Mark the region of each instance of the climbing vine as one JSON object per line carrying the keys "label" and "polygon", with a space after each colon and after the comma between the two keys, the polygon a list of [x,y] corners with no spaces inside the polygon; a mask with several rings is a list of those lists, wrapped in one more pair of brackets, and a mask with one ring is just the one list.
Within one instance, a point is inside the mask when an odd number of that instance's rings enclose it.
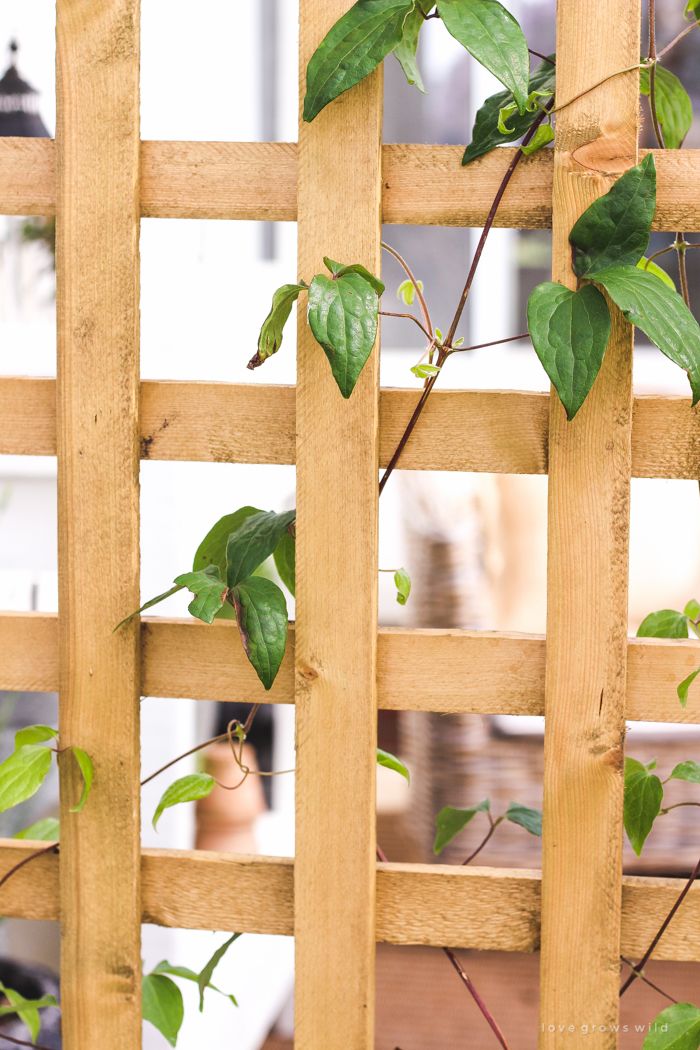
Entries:
{"label": "climbing vine", "polygon": [[[519,142],[497,190],[446,334],[434,326],[424,284],[394,247],[382,245],[406,273],[397,293],[406,311],[384,309],[385,284],[358,262],[324,259],[325,271],[277,288],[248,368],[260,368],[282,349],[285,325],[298,301],[343,398],[349,398],[376,343],[380,316],[399,316],[419,328],[426,340],[420,360],[409,367],[422,386],[414,410],[378,486],[382,494],[447,362],[455,354],[474,350],[456,336],[482,254],[503,196],[518,166],[556,140],[556,114],[604,81],[593,84],[573,99],[556,96],[556,56],[531,51],[518,21],[496,0],[358,0],[330,30],[308,62],[303,117],[309,122],[394,53],[411,85],[424,90],[416,55],[420,36],[430,20],[441,20],[449,34],[504,86],[480,106],[461,164],[469,165],[501,145]],[[611,303],[667,357],[688,374],[692,407],[700,400],[700,329],[691,311],[685,256],[700,247],[681,232],[664,248],[646,255],[657,201],[654,155],[648,154],[582,214],[569,233],[576,288],[547,280],[532,291],[527,308],[527,332],[479,346],[491,346],[528,337],[570,420],[581,411],[600,371],[611,334]],[[286,649],[288,617],[285,593],[295,595],[295,510],[277,512],[244,506],[217,521],[196,549],[191,569],[176,576],[171,587],[129,615],[116,628],[183,589],[191,592],[190,614],[208,624],[221,618],[234,620],[245,653],[266,691],[272,687]],[[648,0],[649,41],[639,65],[617,71],[609,78],[637,72],[659,148],[680,149],[693,120],[691,99],[680,81],[662,61],[699,23],[700,0],[687,0],[687,26],[663,48],[657,48],[655,0]],[[61,749],[55,729],[33,725],[18,732],[13,752],[0,765],[0,813],[37,793],[55,756],[78,763],[84,787],[72,810],[80,811],[88,800],[93,778],[92,761],[79,747]],[[700,805],[694,798],[664,807],[664,787],[671,780],[700,785],[700,764],[690,759],[677,764],[662,780],[655,766],[627,757],[624,774],[624,828],[634,850],[639,856],[656,820],[678,806]],[[177,979],[197,983],[200,1010],[218,964],[240,935],[234,933],[220,946],[200,973],[164,961],[143,977],[143,1015],[175,1046],[183,1017],[183,1002]],[[476,818],[487,821],[484,838],[463,863],[474,861],[505,821],[541,836],[541,813],[516,803],[495,817],[487,798],[466,809],[445,806],[437,816],[434,850],[437,855]],[[677,1002],[673,1001],[651,1022],[642,1050],[699,1050],[700,1006]],[[664,610],[648,615],[638,630],[641,637],[700,638],[700,604],[693,600],[681,611]],[[207,796],[218,782],[206,772],[179,777],[164,790],[153,817],[154,828],[168,808]],[[0,1017],[12,1013],[23,1019],[34,1046],[40,1034],[40,1011],[55,999],[28,1000],[0,985]],[[216,741],[228,741],[239,785],[252,773],[243,760],[243,748],[259,707],[254,704],[245,723],[234,721]],[[58,848],[59,823],[51,818],[26,828],[18,837],[49,843],[23,860],[0,880],[0,886],[33,857]],[[643,968],[700,871],[700,860],[642,960],[630,966],[621,994],[637,979],[648,981]],[[443,949],[502,1047],[509,1050],[504,1034],[451,949]],[[410,598],[410,573],[391,568],[400,605]],[[409,771],[398,758],[380,749],[376,761],[408,779]],[[657,261],[672,253],[677,257],[680,291]],[[677,686],[679,703],[688,704],[699,667]],[[274,563],[281,586],[265,574],[269,558]],[[182,754],[144,780],[144,784],[171,768]],[[214,741],[206,741],[187,753],[191,755]],[[531,72],[531,54],[541,61]]]}

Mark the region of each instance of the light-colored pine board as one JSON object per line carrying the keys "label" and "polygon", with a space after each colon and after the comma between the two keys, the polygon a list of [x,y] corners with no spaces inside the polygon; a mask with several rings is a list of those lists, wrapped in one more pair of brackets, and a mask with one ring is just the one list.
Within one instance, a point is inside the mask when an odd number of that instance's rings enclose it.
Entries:
{"label": "light-colored pine board", "polygon": [[[144,141],[141,145],[141,208],[143,216],[162,217],[294,221],[297,216],[297,146],[290,143],[188,142]],[[384,174],[382,192],[383,220],[388,223],[479,227],[483,225],[498,184],[513,154],[513,148],[500,148],[464,169],[460,164],[464,146],[409,144],[385,144],[382,148]],[[0,214],[54,214],[55,208],[54,142],[49,139],[0,139]],[[657,213],[653,225],[656,230],[696,229],[700,220],[696,189],[700,167],[700,150],[653,150],[659,176]],[[496,225],[511,228],[547,228],[551,225],[552,151],[544,151],[520,165],[496,217]]]}
{"label": "light-colored pine board", "polygon": [[141,1046],[140,981],[139,631],[137,622],[115,634],[113,626],[139,603],[139,455],[138,432],[139,376],[139,0],[113,0],[107,5],[74,0],[57,0],[57,257],[58,423],[60,743],[83,747],[93,759],[96,777],[89,804],[82,813],[70,812],[81,790],[75,761],[61,760],[61,820],[60,889],[62,930],[61,993],[63,1043],[72,1050],[134,1050]]}
{"label": "light-colored pine board", "polygon": [[[375,951],[375,820],[377,704],[378,437],[379,351],[376,345],[349,399],[341,396],[326,360],[300,311],[298,317],[296,413],[297,444],[296,597],[296,695],[295,1046],[298,1050],[370,1050],[374,1045]],[[380,273],[382,72],[378,70],[306,124],[300,121],[298,153],[298,273],[318,273],[324,256],[363,263],[372,273]],[[301,96],[305,90],[305,70],[311,55],[332,25],[350,6],[349,0],[300,0],[299,68]]]}
{"label": "light-colored pine board", "polygon": [[297,145],[286,143],[189,142],[143,141],[141,151],[141,207],[143,216],[187,218],[227,218],[279,221],[296,220],[297,176]]}
{"label": "light-colored pine board", "polygon": [[[294,386],[177,381],[146,381],[141,384],[140,415],[141,458],[164,461],[262,463],[293,464],[296,459]],[[524,474],[546,474],[548,454],[549,394],[512,391],[435,390],[402,458],[402,468]],[[633,477],[695,479],[700,475],[700,410],[690,408],[690,397],[645,395],[633,399],[632,468]],[[55,385],[49,378],[0,377],[0,455],[55,455]],[[385,388],[380,391],[379,465],[386,466],[414,405],[418,393],[409,390]]]}
{"label": "light-colored pine board", "polygon": [[[572,1043],[562,1023],[590,1033],[586,1040],[598,1050],[611,1050],[618,1045],[614,1029],[619,1012],[624,717],[627,645],[627,594],[632,406],[632,331],[616,313],[603,365],[589,397],[571,424],[554,395],[550,401],[549,467],[547,664],[545,679],[545,746],[540,1049],[557,1050]],[[553,191],[553,278],[575,288],[568,233],[578,217],[637,157],[639,77],[634,73],[616,77],[557,114]],[[639,58],[641,17],[640,0],[557,0],[557,92],[566,100]]]}
{"label": "light-colored pine board", "polygon": [[16,137],[2,137],[0,141],[0,213],[12,215],[51,215],[55,214],[56,198],[55,144],[52,139]]}
{"label": "light-colored pine board", "polygon": [[[446,713],[538,715],[544,714],[545,641],[542,636],[456,630],[381,628],[378,635],[378,705],[384,710],[418,710]],[[265,693],[231,632],[236,628],[221,623],[208,627],[196,621],[150,617],[142,619],[142,689],[145,696],[229,701],[238,697],[272,703],[294,703],[293,649],[295,625],[290,625],[289,647],[273,688]],[[700,642],[634,638],[628,642],[627,719],[700,725],[700,706],[692,701],[682,709],[676,694],[676,685],[700,665]],[[0,613],[0,690],[48,692],[58,690],[58,627],[55,615]]]}
{"label": "light-colored pine board", "polygon": [[[536,951],[539,946],[540,900],[540,873],[528,870],[436,865],[378,864],[377,869],[377,940],[402,945],[418,944],[526,952]],[[200,852],[147,849],[142,854],[143,921],[167,927],[199,929],[237,929],[247,933],[292,935],[294,866],[293,859]],[[683,887],[683,879],[624,876],[622,883],[622,953],[640,956]],[[35,860],[7,883],[1,911],[7,917],[53,919],[58,917],[58,861],[54,855]],[[700,883],[692,889],[653,957],[664,960],[700,961]],[[0,839],[0,875],[42,845]]]}

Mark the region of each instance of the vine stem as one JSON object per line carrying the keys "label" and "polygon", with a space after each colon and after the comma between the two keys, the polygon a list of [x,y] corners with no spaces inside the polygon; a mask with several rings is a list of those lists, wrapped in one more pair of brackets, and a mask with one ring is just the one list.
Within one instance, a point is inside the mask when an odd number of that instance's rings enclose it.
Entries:
{"label": "vine stem", "polygon": [[30,854],[12,867],[0,880],[0,889],[6,884],[15,873],[34,860],[50,852],[58,852],[59,848],[59,844],[54,842],[45,847]]}
{"label": "vine stem", "polygon": [[386,242],[381,242],[381,247],[386,251],[397,261],[404,271],[415,290],[423,316],[426,328],[430,334],[428,337],[432,341],[433,325],[429,309],[425,297],[418,281],[415,277],[409,265],[400,253]]}
{"label": "vine stem", "polygon": [[667,54],[685,37],[697,27],[700,23],[700,22],[695,21],[680,32],[673,38],[669,44],[659,51],[657,57],[659,61],[661,59]]}
{"label": "vine stem", "polygon": [[677,1004],[678,1000],[666,992],[647,977],[631,960],[624,956],[620,956],[621,960],[634,972],[636,973],[637,977],[663,997],[672,1003]]}
{"label": "vine stem", "polygon": [[658,117],[656,102],[656,67],[657,61],[656,38],[656,0],[648,0],[648,58],[650,63],[649,74],[649,97],[650,109],[655,135],[660,148],[665,148],[664,138]]}
{"label": "vine stem", "polygon": [[696,880],[700,874],[700,860],[699,858],[685,885],[651,942],[644,955],[623,984],[619,993],[621,998],[638,977],[638,971],[642,971],[652,955],[655,949]]}
{"label": "vine stem", "polygon": [[420,329],[429,341],[432,342],[432,337],[428,331],[416,316],[407,312],[398,312],[379,310],[379,316],[408,319],[414,322]]}
{"label": "vine stem", "polygon": [[44,1045],[10,1036],[4,1033],[0,1033],[0,1039],[17,1046],[29,1047],[33,1050],[51,1050]]}

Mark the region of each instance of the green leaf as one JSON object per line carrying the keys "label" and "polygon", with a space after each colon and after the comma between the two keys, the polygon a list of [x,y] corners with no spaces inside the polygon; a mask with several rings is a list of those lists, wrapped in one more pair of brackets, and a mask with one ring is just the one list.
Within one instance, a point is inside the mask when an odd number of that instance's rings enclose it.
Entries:
{"label": "green leaf", "polygon": [[195,596],[188,608],[191,615],[210,625],[225,602],[228,591],[228,587],[221,577],[218,567],[211,565],[204,569],[183,574],[175,578],[175,583],[190,590]]}
{"label": "green leaf", "polygon": [[683,680],[677,687],[677,694],[681,704],[684,708],[687,705],[689,690],[691,686],[700,673],[700,668],[698,668]]}
{"label": "green leaf", "polygon": [[410,773],[406,765],[399,759],[391,753],[381,749],[377,748],[377,764],[381,766],[392,770],[398,773],[402,776],[410,783]]}
{"label": "green leaf", "polygon": [[246,653],[266,690],[270,689],[278,672],[285,650],[288,625],[287,607],[283,593],[276,584],[264,578],[253,576],[237,584],[232,592],[235,604],[239,629]]}
{"label": "green leaf", "polygon": [[530,156],[537,152],[554,140],[555,134],[553,129],[550,124],[542,124],[536,131],[533,137],[527,145],[520,146],[524,155]]}
{"label": "green leaf", "polygon": [[652,274],[631,266],[617,266],[596,272],[594,280],[603,287],[630,322],[640,328],[657,347],[672,361],[687,372],[692,392],[692,405],[700,401],[700,327],[681,297]]}
{"label": "green leaf", "polygon": [[[487,98],[478,111],[472,131],[472,140],[466,149],[461,164],[466,165],[500,145],[514,141],[525,135],[539,115],[539,111],[531,112],[526,109],[526,113],[513,115],[512,122],[513,132],[504,135],[497,130],[498,115],[500,111],[514,101],[512,93],[508,91],[502,91]],[[552,61],[543,61],[532,75],[529,84],[530,92],[537,90],[553,92],[555,85],[555,67]]]}
{"label": "green leaf", "polygon": [[501,135],[510,135],[513,131],[513,127],[508,125],[508,119],[518,112],[517,102],[513,101],[498,111],[497,129]]}
{"label": "green leaf", "polygon": [[79,801],[70,809],[70,812],[81,812],[83,809],[89,797],[94,777],[94,765],[89,755],[83,749],[73,746],[68,749],[73,757],[78,767],[82,777],[83,787]]}
{"label": "green leaf", "polygon": [[38,791],[47,775],[51,766],[52,754],[50,749],[40,744],[22,746],[13,752],[0,766],[0,812],[4,812],[30,798]]}
{"label": "green leaf", "polygon": [[287,530],[282,535],[273,553],[275,565],[281,580],[293,596],[295,595],[295,537]]}
{"label": "green leaf", "polygon": [[308,320],[315,338],[322,347],[330,363],[332,372],[344,398],[350,397],[361,371],[371,352],[377,336],[379,300],[375,288],[358,273],[349,273],[334,280],[320,274],[313,278],[309,292]]}
{"label": "green leaf", "polygon": [[425,88],[417,62],[417,50],[420,32],[426,16],[435,5],[434,0],[417,0],[416,6],[407,16],[404,22],[401,40],[395,48],[394,53],[402,68],[409,85],[417,87],[420,92],[425,93]]}
{"label": "green leaf", "polygon": [[26,745],[37,744],[54,740],[58,737],[58,731],[50,726],[38,724],[22,728],[15,735],[15,750]]}
{"label": "green leaf", "polygon": [[675,779],[695,783],[700,783],[700,763],[691,760],[687,760],[676,765],[670,775],[670,779]]}
{"label": "green leaf", "polygon": [[652,260],[648,259],[643,255],[636,265],[639,269],[653,274],[661,280],[670,288],[675,291],[676,287],[674,281],[666,271]]}
{"label": "green leaf", "polygon": [[636,854],[640,856],[644,844],[660,811],[663,798],[663,786],[658,776],[650,772],[646,766],[633,758],[626,758],[624,777],[624,827],[630,842]]}
{"label": "green leaf", "polygon": [[410,595],[411,589],[411,579],[405,568],[400,568],[394,574],[394,583],[397,590],[397,594],[396,599],[398,604],[402,605],[406,605]]}
{"label": "green leaf", "polygon": [[55,842],[59,840],[59,819],[52,817],[48,817],[39,820],[14,835],[14,838],[24,840]]}
{"label": "green leaf", "polygon": [[39,1010],[49,1007],[58,1005],[55,996],[49,995],[35,999],[28,999],[19,993],[0,982],[0,996],[6,998],[9,1005],[0,1007],[0,1018],[16,1014],[28,1029],[33,1043],[38,1039],[41,1029],[41,1021]]}
{"label": "green leaf", "polygon": [[204,773],[193,773],[180,778],[168,786],[164,792],[155,811],[152,822],[153,828],[156,828],[162,814],[166,809],[179,804],[195,801],[207,797],[215,787],[215,780],[211,775]]}
{"label": "green leaf", "polygon": [[281,538],[296,517],[296,510],[280,513],[261,511],[245,519],[237,529],[229,535],[226,547],[226,578],[229,589],[233,589],[240,581],[245,580],[274,552]]}
{"label": "green leaf", "polygon": [[413,375],[420,379],[426,379],[433,375],[437,374],[441,371],[440,367],[427,363],[413,365],[410,370]]}
{"label": "green leaf", "polygon": [[691,620],[697,621],[700,617],[700,603],[694,599],[690,599],[683,610],[685,615]]}
{"label": "green leaf", "polygon": [[175,1047],[184,1016],[184,1006],[181,991],[170,978],[162,974],[152,973],[142,977],[142,1015],[144,1020],[149,1022],[164,1036],[171,1046]]}
{"label": "green leaf", "polygon": [[651,1024],[649,1033],[645,1037],[642,1050],[697,1050],[700,1045],[700,1008],[689,1003],[678,1003],[666,1008],[657,1015]]}
{"label": "green leaf", "polygon": [[695,18],[700,21],[700,0],[687,0],[684,13],[688,16],[689,15]]}
{"label": "green leaf", "polygon": [[311,122],[326,105],[370,74],[401,41],[405,19],[414,6],[414,0],[359,0],[335,23],[312,56],[306,71],[306,92],[302,119]]}
{"label": "green leaf", "polygon": [[410,306],[414,303],[416,295],[416,287],[422,292],[424,288],[422,280],[417,280],[415,285],[411,279],[406,279],[397,287],[397,298],[402,301],[405,305]]}
{"label": "green leaf", "polygon": [[226,577],[226,549],[229,536],[236,531],[251,516],[262,513],[259,508],[244,506],[233,513],[225,515],[217,521],[201,542],[195,554],[193,562],[193,571],[197,572],[212,566],[217,568],[222,579]]}
{"label": "green leaf", "polygon": [[289,317],[293,306],[302,291],[306,288],[306,284],[285,284],[276,290],[273,295],[271,310],[264,321],[259,334],[257,352],[248,363],[248,369],[254,369],[263,364],[265,360],[276,353],[281,348],[284,328]]}
{"label": "green leaf", "polygon": [[463,829],[474,817],[478,812],[487,812],[490,808],[490,801],[486,799],[475,806],[466,809],[462,809],[446,806],[439,812],[436,818],[436,833],[433,850],[436,855],[440,854],[443,850]]}
{"label": "green leaf", "polygon": [[345,265],[336,262],[327,257],[324,257],[324,263],[335,278],[338,278],[352,273],[357,274],[370,284],[380,297],[384,293],[385,287],[384,283],[361,264],[353,264]]}
{"label": "green leaf", "polygon": [[652,612],[644,618],[637,631],[637,637],[682,638],[688,638],[688,623],[686,615],[675,610],[665,609],[656,612]]}
{"label": "green leaf", "polygon": [[573,249],[573,268],[578,277],[597,277],[598,272],[613,266],[635,266],[646,250],[656,203],[656,173],[653,155],[649,153],[642,162],[621,176],[607,193],[596,200],[581,216],[575,224],[569,236]]}
{"label": "green leaf", "polygon": [[610,332],[610,315],[605,299],[597,289],[588,284],[575,292],[558,283],[546,282],[536,287],[530,296],[527,309],[528,326],[535,350],[545,370],[555,387],[570,420],[574,417],[586,398],[600,369]]}
{"label": "green leaf", "polygon": [[181,590],[183,588],[176,585],[159,595],[149,600],[138,609],[131,613],[121,621],[117,625],[114,629],[113,634],[115,632],[148,609],[154,606]]}
{"label": "green leaf", "polygon": [[529,56],[526,39],[516,19],[496,0],[439,0],[439,13],[448,31],[477,61],[491,72],[512,93],[520,114],[525,111],[529,90]]}
{"label": "green leaf", "polygon": [[531,834],[538,837],[542,837],[542,813],[540,810],[528,807],[517,803],[511,802],[505,814],[507,820],[520,826],[526,830]]}
{"label": "green leaf", "polygon": [[[231,937],[224,942],[213,954],[203,968],[198,976],[199,1002],[199,1009],[202,1013],[204,1006],[204,992],[209,987],[214,987],[211,983],[211,979],[216,968],[230,947],[241,935],[240,933],[233,933]],[[230,998],[234,1005],[238,1005],[234,996],[229,994],[228,998]]]}
{"label": "green leaf", "polygon": [[[675,149],[680,148],[692,125],[693,119],[693,109],[690,97],[677,76],[657,63],[655,78],[655,106],[658,120],[661,127],[666,148]],[[650,96],[650,69],[643,66],[640,70],[640,91],[643,96]]]}

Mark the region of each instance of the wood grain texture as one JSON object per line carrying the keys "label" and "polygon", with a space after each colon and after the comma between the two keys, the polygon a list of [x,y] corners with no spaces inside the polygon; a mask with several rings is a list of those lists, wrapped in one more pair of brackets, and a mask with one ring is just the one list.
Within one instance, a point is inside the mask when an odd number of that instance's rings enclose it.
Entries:
{"label": "wood grain texture", "polygon": [[[295,1047],[299,1050],[370,1050],[374,1045],[375,950],[375,821],[377,705],[376,668],[378,565],[378,439],[379,351],[376,345],[349,399],[342,398],[325,358],[300,311],[298,319],[296,411],[297,446],[296,593],[296,690]],[[311,125],[300,121],[298,155],[298,274],[319,273],[324,257],[361,262],[374,274],[380,273],[382,73],[380,69],[322,111]],[[333,23],[352,6],[348,0],[300,0],[300,94],[304,97],[306,64]]]}
{"label": "wood grain texture", "polygon": [[[535,952],[539,946],[540,904],[540,875],[538,871],[438,865],[377,864],[377,941],[407,945],[418,944],[525,952]],[[201,852],[148,849],[142,853],[143,921],[167,927],[197,929],[229,929],[230,925],[247,933],[292,935],[294,927],[294,863],[292,859]],[[622,953],[640,956],[683,887],[683,879],[624,876],[622,883]],[[58,857],[49,855],[33,861],[9,880],[3,895],[2,915],[19,918],[58,919]],[[692,889],[653,957],[662,960],[700,961],[700,883]],[[0,839],[0,876],[42,844]]]}
{"label": "wood grain texture", "polygon": [[139,386],[139,0],[113,0],[107,5],[83,0],[57,0],[57,227],[58,423],[60,738],[62,746],[77,745],[89,752],[96,770],[90,803],[80,815],[70,811],[81,791],[76,762],[61,760],[61,995],[63,1044],[70,1050],[134,1050],[141,1045],[140,979],[139,640],[137,623],[114,634],[113,625],[139,604],[139,481],[138,408]]}
{"label": "wood grain texture", "polygon": [[[179,381],[146,381],[141,384],[140,413],[140,453],[142,459],[174,461],[294,464],[296,457],[295,389],[290,386]],[[524,474],[546,474],[548,465],[549,394],[511,391],[435,390],[402,457],[402,468]],[[634,398],[632,441],[632,471],[633,477],[695,479],[700,475],[700,408],[691,409],[689,396],[646,396]],[[0,377],[0,455],[55,455],[55,385],[52,379]],[[386,466],[415,403],[416,391],[386,388],[380,390],[379,466]]]}
{"label": "wood grain texture", "polygon": [[[192,142],[144,141],[141,145],[141,211],[144,216],[160,218],[196,218],[292,221],[297,219],[297,145],[291,143]],[[463,169],[461,163],[464,146],[409,144],[386,144],[382,147],[383,167],[382,206],[384,223],[479,227],[483,224],[500,180],[514,152],[510,147],[500,148]],[[54,142],[49,139],[0,139],[0,213],[49,215],[55,212]],[[654,150],[659,179],[656,216],[652,227],[658,230],[697,229],[700,219],[696,190],[700,168],[700,150]],[[496,217],[496,226],[531,229],[551,227],[552,151],[543,151],[520,165]]]}
{"label": "wood grain texture", "polygon": [[[632,331],[613,310],[612,330],[601,371],[582,409],[570,423],[555,395],[550,401],[549,468],[547,661],[545,681],[545,746],[540,1049],[557,1050],[572,1043],[564,1024],[589,1033],[586,1041],[597,1050],[611,1050],[618,1045],[614,1027],[619,1015],[624,712],[626,686],[629,513],[632,407]],[[581,212],[612,185],[612,178],[636,162],[639,113],[637,73],[616,77],[558,113],[554,160],[553,207],[553,278],[575,289],[568,233]],[[557,93],[568,100],[609,74],[639,61],[641,0],[557,0]]]}
{"label": "wood grain texture", "polygon": [[[381,628],[378,635],[378,705],[385,710],[418,710],[446,713],[538,715],[544,714],[545,642],[542,636],[453,630]],[[265,692],[236,641],[228,633],[236,628],[220,623],[209,627],[190,619],[143,618],[141,626],[142,654],[141,679],[144,696],[228,701],[246,698],[271,703],[294,703],[294,625],[290,625],[289,647],[272,690]],[[675,686],[700,664],[700,641],[676,641],[657,639],[631,639],[628,643],[626,718],[682,724],[700,724],[700,709],[693,703],[680,707]],[[58,619],[53,615],[0,613],[0,690],[50,692],[58,690]]]}

